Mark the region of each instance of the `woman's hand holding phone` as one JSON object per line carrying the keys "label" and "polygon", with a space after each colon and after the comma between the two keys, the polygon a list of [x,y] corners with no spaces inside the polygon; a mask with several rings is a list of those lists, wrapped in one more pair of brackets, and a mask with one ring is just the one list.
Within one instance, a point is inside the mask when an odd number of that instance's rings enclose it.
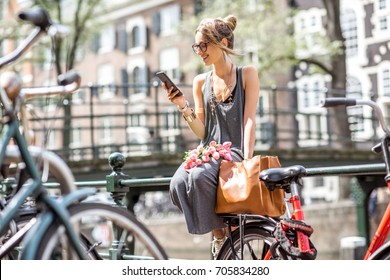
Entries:
{"label": "woman's hand holding phone", "polygon": [[172,81],[164,72],[160,72],[156,73],[156,75],[161,81],[162,82],[162,86],[167,92],[167,96],[169,101],[175,104],[181,108],[185,107],[186,101],[186,100],[183,93],[182,92]]}

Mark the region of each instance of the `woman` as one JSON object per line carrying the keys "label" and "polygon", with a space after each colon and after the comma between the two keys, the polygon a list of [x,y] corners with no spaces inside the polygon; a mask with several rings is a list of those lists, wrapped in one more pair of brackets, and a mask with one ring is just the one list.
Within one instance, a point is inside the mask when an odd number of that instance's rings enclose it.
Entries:
{"label": "woman", "polygon": [[[233,161],[241,161],[252,157],[255,143],[255,118],[259,95],[259,82],[257,70],[252,66],[237,67],[229,56],[238,54],[233,50],[234,42],[234,31],[237,21],[236,16],[230,15],[223,19],[203,19],[195,32],[195,43],[192,47],[195,53],[200,56],[205,66],[212,66],[213,70],[194,77],[193,86],[194,110],[184,96],[179,94],[179,90],[168,89],[163,85],[167,92],[168,99],[177,106],[190,128],[201,141],[201,145],[208,146],[212,140],[220,144],[230,140]],[[184,214],[189,233],[196,234],[204,234],[212,231],[214,237],[213,242],[213,253],[215,258],[226,237],[223,222],[215,213],[216,190],[218,181],[219,168],[221,159],[211,159],[210,161],[194,168],[186,170],[183,163],[178,169],[171,180],[170,193],[173,202]]]}

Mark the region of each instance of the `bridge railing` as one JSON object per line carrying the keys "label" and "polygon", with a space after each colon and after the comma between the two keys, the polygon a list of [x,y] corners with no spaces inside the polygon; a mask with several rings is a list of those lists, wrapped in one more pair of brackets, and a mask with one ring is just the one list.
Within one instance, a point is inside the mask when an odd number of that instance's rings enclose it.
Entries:
{"label": "bridge railing", "polygon": [[[378,163],[376,164],[367,164],[338,166],[306,168],[307,173],[307,177],[322,176],[346,176],[356,178],[357,184],[351,187],[356,204],[357,224],[358,235],[366,238],[366,244],[369,244],[370,238],[370,233],[369,210],[368,212],[370,194],[374,189],[386,186],[384,179],[386,172],[385,164]],[[94,187],[110,194],[114,200],[126,201],[127,207],[132,212],[137,199],[140,195],[147,192],[164,191],[168,191],[171,177],[155,178],[132,179],[127,175],[123,173],[123,169],[125,162],[125,157],[119,153],[113,153],[109,159],[112,172],[106,176],[106,180],[92,181],[82,181],[76,182],[76,186],[80,188],[87,187]],[[46,183],[47,187],[56,188],[58,183]]]}
{"label": "bridge railing", "polygon": [[[178,154],[196,146],[199,142],[189,129],[176,107],[166,100],[166,96],[158,84],[152,83],[143,85],[116,85],[102,86],[96,85],[84,86],[70,101],[62,102],[58,100],[51,102],[36,100],[30,102],[35,111],[30,120],[37,144],[47,139],[49,149],[57,153],[70,162],[79,162],[105,160],[112,152],[120,152],[129,157],[146,156],[156,154]],[[319,107],[318,102],[299,101],[301,95],[310,96],[325,97],[328,91],[302,90],[283,87],[265,87],[261,89],[256,119],[256,150],[281,149],[308,149],[331,146],[336,141],[329,123],[332,117],[327,110]],[[352,140],[358,149],[368,150],[378,138],[370,112],[358,109],[351,112],[349,120],[352,133]],[[180,85],[188,98],[192,98],[191,87],[187,85]],[[66,107],[70,107],[70,114],[66,113]]]}

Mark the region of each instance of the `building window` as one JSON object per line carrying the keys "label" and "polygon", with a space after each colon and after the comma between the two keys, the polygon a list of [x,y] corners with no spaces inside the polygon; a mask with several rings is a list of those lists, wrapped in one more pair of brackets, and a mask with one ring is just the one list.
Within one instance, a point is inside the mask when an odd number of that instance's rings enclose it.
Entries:
{"label": "building window", "polygon": [[128,66],[128,77],[129,83],[133,85],[133,86],[129,88],[131,94],[137,94],[141,93],[148,94],[149,92],[149,88],[147,84],[149,79],[149,71],[148,67],[146,63],[143,59],[138,59],[140,60],[135,60],[129,65]]}
{"label": "building window", "polygon": [[179,4],[175,4],[168,7],[164,8],[160,11],[160,34],[163,35],[170,35],[175,34],[179,25],[180,21],[180,6]]}
{"label": "building window", "polygon": [[129,35],[128,38],[129,54],[132,55],[141,53],[146,49],[148,44],[147,29],[145,22],[143,17],[137,17],[131,19],[127,21],[127,31]]}
{"label": "building window", "polygon": [[356,15],[354,11],[349,9],[344,11],[343,10],[341,17],[341,26],[344,39],[345,37],[346,55],[348,56],[352,56],[357,55],[358,51],[358,43],[357,22]]}
{"label": "building window", "polygon": [[[352,139],[359,139],[358,134],[364,132],[364,121],[363,106],[353,106],[351,107],[347,107],[348,121],[350,125],[351,135]],[[352,77],[348,77],[347,82],[347,98],[360,99],[363,97],[362,93],[362,89],[360,81],[356,78]]]}
{"label": "building window", "polygon": [[81,135],[82,131],[80,126],[79,124],[75,124],[73,125],[72,134],[72,140],[71,147],[74,148],[80,147],[82,143],[81,139],[82,139]]}
{"label": "building window", "polygon": [[303,103],[303,108],[308,108],[310,105],[309,99],[308,84],[304,84],[303,87],[302,91],[303,99],[302,97]]}
{"label": "building window", "polygon": [[390,70],[389,68],[382,70],[382,79],[383,91],[383,95],[387,97],[390,97]]}
{"label": "building window", "polygon": [[132,31],[131,36],[132,42],[131,47],[137,47],[141,46],[140,31],[140,30],[139,26],[134,26],[133,30]]}
{"label": "building window", "polygon": [[116,32],[115,31],[115,27],[113,26],[109,26],[101,30],[99,38],[99,53],[103,53],[113,51],[115,47],[115,41],[116,43],[115,36]]}
{"label": "building window", "polygon": [[142,85],[144,82],[144,81],[141,69],[140,67],[135,67],[132,74],[133,74],[134,84],[135,82],[136,93],[141,92],[142,86]]}
{"label": "building window", "polygon": [[379,10],[381,10],[386,9],[387,5],[387,0],[379,0],[378,2],[378,6]]}
{"label": "building window", "polygon": [[387,30],[387,17],[385,16],[383,16],[379,18],[379,29],[382,30]]}
{"label": "building window", "polygon": [[316,56],[327,51],[322,47],[321,40],[322,36],[325,34],[325,30],[323,27],[322,19],[325,12],[321,9],[316,8],[312,8],[307,10],[299,12],[294,18],[294,35],[297,48],[296,49],[296,57],[306,57],[311,55],[315,53]]}
{"label": "building window", "polygon": [[161,51],[160,56],[160,70],[166,72],[168,76],[170,76],[174,81],[175,82],[179,82],[180,80],[180,68],[179,49],[177,48],[169,48]]}
{"label": "building window", "polygon": [[106,99],[114,97],[115,94],[113,86],[115,85],[114,67],[112,64],[106,63],[108,64],[103,64],[98,67],[97,72],[97,79],[98,83],[102,86],[99,90],[99,98],[102,99]]}
{"label": "building window", "polygon": [[375,6],[375,9],[374,14],[376,17],[376,27],[377,31],[382,32],[388,32],[389,28],[388,25],[390,13],[390,7],[388,4],[388,0],[379,0],[374,2]]}
{"label": "building window", "polygon": [[100,120],[99,134],[100,136],[100,144],[104,144],[111,143],[113,135],[112,129],[113,125],[113,122],[111,117],[105,117],[101,119]]}

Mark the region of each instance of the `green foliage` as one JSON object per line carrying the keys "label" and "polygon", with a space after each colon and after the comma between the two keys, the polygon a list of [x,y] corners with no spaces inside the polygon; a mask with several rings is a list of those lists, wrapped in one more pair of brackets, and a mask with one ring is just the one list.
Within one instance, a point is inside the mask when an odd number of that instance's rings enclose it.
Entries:
{"label": "green foliage", "polygon": [[56,59],[57,74],[63,72],[63,68],[68,69],[72,69],[76,62],[76,54],[80,48],[84,47],[85,42],[91,39],[94,33],[101,25],[93,22],[96,16],[102,9],[102,0],[34,0],[33,5],[45,8],[49,13],[53,20],[58,23],[63,24],[70,28],[70,34],[65,39],[57,38],[55,43],[54,52]]}
{"label": "green foliage", "polygon": [[[256,66],[261,77],[265,77],[269,80],[273,73],[287,70],[287,64],[294,51],[295,47],[293,38],[287,34],[291,28],[289,19],[291,10],[285,9],[279,9],[277,5],[283,1],[265,1],[238,0],[234,1],[214,0],[203,0],[203,5],[204,9],[201,13],[186,20],[184,23],[181,31],[188,36],[194,36],[194,31],[199,23],[204,18],[223,18],[231,14],[237,16],[237,26],[235,32],[235,49],[243,55],[233,58],[237,63],[244,64],[251,64]],[[201,70],[201,62],[198,58],[196,64],[192,59],[185,67],[191,66]]]}
{"label": "green foliage", "polygon": [[[214,18],[218,17],[222,18],[230,14],[237,16],[237,26],[235,32],[235,49],[242,53],[242,56],[234,58],[239,64],[252,64],[256,66],[262,80],[266,80],[268,84],[273,82],[272,77],[278,74],[284,74],[294,65],[303,60],[315,66],[312,70],[325,73],[330,71],[330,63],[331,57],[342,53],[342,43],[329,40],[328,34],[318,34],[312,35],[302,34],[302,38],[298,38],[294,36],[294,24],[293,17],[297,11],[286,6],[287,1],[277,0],[237,0],[233,1],[215,0],[202,0],[203,11],[185,21],[181,30],[187,36],[194,36],[194,31],[199,23],[204,18]],[[194,58],[185,66],[188,71],[189,66],[193,69],[202,70],[202,63]],[[314,43],[316,46],[315,52],[311,52]]]}

